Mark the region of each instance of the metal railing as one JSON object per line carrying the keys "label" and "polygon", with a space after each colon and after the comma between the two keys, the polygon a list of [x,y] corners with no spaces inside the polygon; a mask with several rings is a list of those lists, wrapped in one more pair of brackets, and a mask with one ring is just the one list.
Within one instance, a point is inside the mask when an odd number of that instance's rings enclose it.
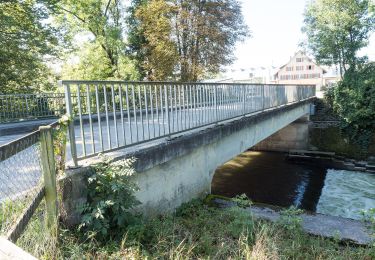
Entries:
{"label": "metal railing", "polygon": [[99,81],[61,81],[60,84],[64,87],[68,114],[76,119],[77,130],[72,122],[69,128],[71,155],[76,165],[78,160],[102,152],[135,145],[191,130],[237,117],[295,102],[315,96],[315,86],[307,85],[275,85],[196,83],[146,82]]}
{"label": "metal railing", "polygon": [[[48,126],[42,127],[38,130],[28,134],[20,138],[0,146],[0,235],[14,242],[22,235],[30,221],[43,199],[45,200],[46,209],[40,207],[40,212],[48,218],[47,225],[50,225],[50,218],[54,216],[53,222],[57,219],[57,213],[52,216],[49,212],[54,213],[56,206],[56,176],[53,141],[52,136],[58,127],[59,127],[57,122]],[[44,228],[43,224],[40,228]]]}
{"label": "metal railing", "polygon": [[0,123],[11,122],[26,120],[43,118],[56,117],[62,116],[65,112],[65,104],[64,93],[43,93],[39,94],[18,94],[0,95]]}

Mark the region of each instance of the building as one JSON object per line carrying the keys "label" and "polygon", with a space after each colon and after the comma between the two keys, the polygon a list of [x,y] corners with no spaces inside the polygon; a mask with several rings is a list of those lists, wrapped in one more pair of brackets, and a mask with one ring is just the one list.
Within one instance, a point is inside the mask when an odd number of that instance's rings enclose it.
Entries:
{"label": "building", "polygon": [[[327,74],[328,69],[322,67],[317,64],[302,51],[298,51],[293,57],[291,57],[289,62],[281,67],[280,67],[274,77],[274,82],[278,84],[301,84],[316,85],[316,90],[318,95],[320,94],[323,86],[337,82],[339,79],[337,73],[330,73],[329,77],[325,77],[326,72]],[[335,70],[330,70],[332,72]]]}
{"label": "building", "polygon": [[226,72],[222,74],[217,78],[209,80],[205,80],[205,82],[230,83],[237,83],[260,84],[269,84],[273,82],[275,72],[277,71],[277,67],[252,67],[248,68],[229,68]]}

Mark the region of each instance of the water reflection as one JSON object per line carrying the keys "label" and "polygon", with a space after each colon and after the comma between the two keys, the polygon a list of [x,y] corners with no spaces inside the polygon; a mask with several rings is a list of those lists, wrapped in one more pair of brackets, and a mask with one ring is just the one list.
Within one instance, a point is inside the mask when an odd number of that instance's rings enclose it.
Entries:
{"label": "water reflection", "polygon": [[214,176],[212,186],[212,193],[231,197],[244,193],[255,202],[264,203],[286,207],[293,205],[315,212],[324,182],[326,171],[324,167],[302,165],[289,163],[285,159],[285,155],[281,153],[261,152],[247,151],[218,168]]}
{"label": "water reflection", "polygon": [[263,203],[285,207],[293,205],[303,209],[320,213],[351,218],[357,219],[361,219],[360,211],[372,208],[375,208],[375,174],[349,171],[326,169],[324,165],[312,164],[298,164],[287,161],[285,154],[280,153],[247,151],[239,156],[218,168],[214,176],[212,184],[212,193],[230,197],[245,193],[253,202]]}

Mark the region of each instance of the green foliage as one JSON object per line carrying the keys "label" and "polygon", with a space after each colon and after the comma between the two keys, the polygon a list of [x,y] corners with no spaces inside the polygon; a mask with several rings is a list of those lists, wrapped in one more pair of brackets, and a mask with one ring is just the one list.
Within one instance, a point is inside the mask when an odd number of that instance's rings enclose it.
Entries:
{"label": "green foliage", "polygon": [[243,208],[247,208],[251,206],[252,204],[251,200],[250,200],[246,194],[243,194],[239,195],[235,196],[237,197],[232,198],[232,201],[235,202],[238,207]]}
{"label": "green foliage", "polygon": [[68,130],[68,126],[71,119],[66,114],[59,119],[58,124],[53,130],[53,143],[55,159],[56,169],[57,174],[61,174],[65,171],[66,153],[67,136]]}
{"label": "green foliage", "polygon": [[367,45],[370,34],[375,28],[375,17],[372,10],[373,5],[371,0],[319,0],[310,2],[306,9],[303,31],[307,34],[307,46],[313,53],[318,63],[326,65],[334,65],[339,64],[341,75],[345,73],[348,68],[355,69],[357,65],[363,62],[367,58],[358,56],[358,51]]}
{"label": "green foliage", "polygon": [[204,78],[206,74],[216,74],[220,72],[221,66],[229,65],[233,62],[234,58],[233,52],[235,44],[249,36],[248,28],[244,22],[240,3],[235,0],[222,1],[210,0],[205,1],[197,0],[172,0],[171,2],[177,10],[176,17],[173,21],[175,30],[174,34],[179,56],[178,73],[181,81],[196,81]]}
{"label": "green foliage", "polygon": [[106,56],[105,52],[102,48],[98,43],[85,43],[82,47],[72,53],[73,56],[78,57],[78,61],[69,61],[64,64],[61,74],[62,78],[67,80],[71,79],[92,80],[106,80],[110,79],[133,80],[138,80],[139,76],[135,67],[134,63],[128,58],[124,55],[120,55],[117,66],[118,74],[122,76],[117,77],[112,75],[113,67],[110,62]]}
{"label": "green foliage", "polygon": [[137,18],[136,13],[138,9],[147,4],[148,0],[132,0],[130,5],[127,10],[129,16],[126,18],[126,22],[128,29],[127,40],[126,53],[129,57],[134,63],[137,71],[140,75],[140,79],[144,79],[147,75],[147,71],[144,71],[143,64],[146,59],[147,54],[145,48],[143,48],[147,43],[146,37],[145,37],[143,29],[141,25],[141,21]]}
{"label": "green foliage", "polygon": [[1,26],[0,31],[0,94],[15,93],[28,93],[51,89],[53,86],[50,72],[44,62],[46,56],[50,57],[55,56],[55,47],[58,43],[58,36],[55,30],[47,20],[55,8],[56,0],[28,0],[22,1],[6,0],[0,2],[0,22]]}
{"label": "green foliage", "polygon": [[280,225],[254,219],[249,212],[238,207],[221,209],[209,207],[196,200],[182,206],[173,214],[143,220],[135,225],[130,225],[121,240],[109,240],[104,244],[98,244],[92,240],[84,242],[76,238],[74,233],[65,232],[60,246],[61,258],[74,259],[88,258],[93,259],[344,259],[372,259],[375,255],[375,247],[352,247],[344,243],[320,237],[310,236],[298,229],[290,232]]}
{"label": "green foliage", "polygon": [[171,76],[182,81],[196,81],[210,75],[219,73],[221,67],[232,63],[234,59],[233,52],[233,46],[239,41],[243,40],[249,35],[248,28],[244,23],[240,5],[236,0],[224,1],[216,1],[212,0],[206,1],[190,0],[186,1],[174,0],[152,0],[146,1],[134,0],[131,9],[134,14],[129,20],[130,28],[130,50],[136,50],[135,58],[142,69],[141,74],[153,79],[165,79]]}
{"label": "green foliage", "polygon": [[348,70],[343,79],[334,90],[334,95],[333,108],[341,118],[343,118],[345,124],[344,128],[352,140],[353,140],[366,152],[370,144],[374,134],[375,124],[375,63],[370,63],[359,66],[358,70]]}
{"label": "green foliage", "polygon": [[133,167],[134,159],[121,160],[113,162],[108,158],[104,158],[102,162],[94,166],[95,173],[89,178],[88,189],[88,201],[82,208],[82,220],[79,229],[84,232],[87,237],[94,238],[103,241],[110,237],[114,237],[124,231],[127,226],[135,220],[129,210],[133,207],[139,204],[134,195],[134,193],[137,189],[136,185],[132,182],[131,177],[136,173]]}
{"label": "green foliage", "polygon": [[75,46],[77,50],[73,50],[71,57],[79,56],[78,64],[69,69],[70,64],[67,64],[63,74],[64,77],[79,79],[138,79],[138,74],[134,71],[133,66],[125,54],[125,20],[126,10],[122,1],[94,0],[87,1],[65,0],[59,3],[60,14],[58,18],[60,24],[65,25],[67,32],[71,35],[72,43],[78,39],[85,39],[86,43],[80,46],[76,44]]}
{"label": "green foliage", "polygon": [[172,22],[171,20],[174,10],[173,6],[169,5],[165,0],[151,0],[146,4],[139,7],[136,12],[136,16],[140,22],[140,30],[142,31],[147,43],[143,44],[142,48],[143,48],[142,52],[147,53],[144,57],[142,66],[147,75],[150,80],[165,80],[171,77],[174,71],[174,69],[177,63],[177,49],[175,44],[171,37],[172,29]]}
{"label": "green foliage", "polygon": [[301,229],[302,219],[299,215],[303,214],[303,210],[297,208],[293,206],[291,208],[285,209],[280,212],[280,217],[278,221],[279,224],[287,230],[292,231],[296,230]]}
{"label": "green foliage", "polygon": [[375,208],[369,208],[371,209],[361,211],[362,216],[364,221],[369,223],[371,228],[375,235]]}

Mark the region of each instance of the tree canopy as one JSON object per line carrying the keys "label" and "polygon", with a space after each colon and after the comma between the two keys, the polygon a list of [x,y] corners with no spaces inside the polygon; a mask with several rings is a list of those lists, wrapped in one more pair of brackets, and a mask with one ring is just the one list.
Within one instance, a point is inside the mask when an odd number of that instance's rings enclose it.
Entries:
{"label": "tree canopy", "polygon": [[51,83],[49,70],[44,61],[48,58],[56,55],[56,50],[55,48],[58,43],[58,35],[54,28],[46,21],[53,12],[56,4],[54,0],[28,0],[22,1],[10,0],[0,1],[0,19],[1,23],[0,34],[0,93],[29,92],[38,91],[52,87]]}
{"label": "tree canopy", "polygon": [[303,31],[307,34],[307,46],[313,53],[316,59],[320,64],[329,65],[338,65],[342,76],[349,67],[354,67],[358,64],[366,60],[366,57],[358,57],[358,51],[367,45],[370,33],[374,29],[375,19],[372,11],[373,5],[370,0],[317,0],[312,2],[306,7]]}
{"label": "tree canopy", "polygon": [[[140,26],[130,32],[137,40],[131,45],[138,50],[141,58],[144,62],[142,66],[144,75],[152,75],[159,69],[164,69],[163,75],[173,75],[177,79],[183,81],[198,81],[208,74],[214,74],[219,72],[222,66],[232,63],[234,59],[233,53],[235,44],[250,35],[248,29],[244,23],[240,5],[238,1],[234,0],[223,1],[217,0],[151,0],[137,2],[138,10],[131,22]],[[155,57],[159,62],[155,63]]]}

